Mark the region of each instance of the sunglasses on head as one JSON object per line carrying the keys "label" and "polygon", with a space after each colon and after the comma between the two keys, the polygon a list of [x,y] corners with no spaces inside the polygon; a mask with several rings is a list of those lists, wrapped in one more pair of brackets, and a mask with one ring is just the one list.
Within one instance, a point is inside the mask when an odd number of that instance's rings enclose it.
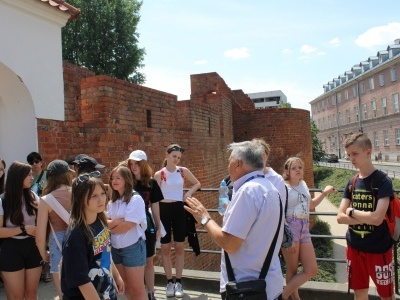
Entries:
{"label": "sunglasses on head", "polygon": [[184,149],[178,146],[174,146],[172,147],[167,150],[168,155],[169,154],[174,151],[180,151],[182,154],[185,150]]}
{"label": "sunglasses on head", "polygon": [[37,159],[34,160],[28,163],[31,165],[37,164],[41,162],[41,160]]}
{"label": "sunglasses on head", "polygon": [[81,183],[85,182],[89,180],[89,178],[99,178],[101,174],[99,171],[94,171],[92,172],[87,174],[83,174],[77,177],[75,181],[75,186],[79,185]]}

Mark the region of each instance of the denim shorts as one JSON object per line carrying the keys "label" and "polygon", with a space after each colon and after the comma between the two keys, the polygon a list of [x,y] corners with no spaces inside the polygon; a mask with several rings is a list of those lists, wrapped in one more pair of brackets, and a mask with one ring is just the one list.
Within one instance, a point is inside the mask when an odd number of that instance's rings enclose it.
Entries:
{"label": "denim shorts", "polygon": [[112,247],[111,251],[112,255],[113,262],[117,265],[117,264],[121,264],[125,267],[138,267],[146,265],[146,244],[144,239],[140,238],[137,242],[131,245],[124,248],[119,249]]}
{"label": "denim shorts", "polygon": [[[59,272],[59,268],[58,268],[60,260],[61,260],[62,254],[55,240],[53,233],[50,233],[49,238],[50,261],[50,273],[57,273]],[[61,246],[62,244],[65,233],[64,230],[60,232],[56,232],[56,236]]]}
{"label": "denim shorts", "polygon": [[287,217],[286,220],[292,233],[293,237],[293,242],[300,243],[300,244],[305,243],[311,243],[311,238],[309,230],[309,219],[307,218],[297,218]]}

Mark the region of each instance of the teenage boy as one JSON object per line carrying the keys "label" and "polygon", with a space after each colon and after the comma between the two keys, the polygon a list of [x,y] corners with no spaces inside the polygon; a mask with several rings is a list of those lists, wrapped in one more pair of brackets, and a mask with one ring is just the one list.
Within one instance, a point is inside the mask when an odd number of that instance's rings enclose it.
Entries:
{"label": "teenage boy", "polygon": [[336,218],[339,224],[348,224],[349,228],[346,234],[347,246],[347,264],[349,289],[354,289],[355,299],[360,300],[368,299],[369,277],[371,277],[376,286],[377,292],[381,299],[388,300],[394,299],[392,255],[392,241],[385,218],[390,199],[393,195],[393,189],[391,181],[387,176],[381,176],[380,171],[375,169],[371,161],[372,145],[370,139],[362,133],[351,134],[345,141],[344,146],[351,162],[359,171],[359,176],[353,184],[353,178],[349,180],[343,194],[343,198]]}
{"label": "teenage boy", "polygon": [[31,152],[31,153],[27,155],[27,161],[32,167],[32,175],[34,179],[31,186],[32,191],[33,191],[39,196],[41,196],[43,190],[47,182],[47,176],[46,171],[42,169],[43,165],[42,158],[40,154],[36,152]]}

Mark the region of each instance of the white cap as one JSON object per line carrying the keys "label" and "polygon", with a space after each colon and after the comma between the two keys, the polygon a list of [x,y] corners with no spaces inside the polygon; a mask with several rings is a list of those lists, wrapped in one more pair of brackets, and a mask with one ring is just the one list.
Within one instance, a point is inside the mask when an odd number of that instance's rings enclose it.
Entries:
{"label": "white cap", "polygon": [[147,156],[145,152],[141,150],[136,150],[132,152],[129,157],[129,160],[133,160],[137,161],[146,160],[147,162]]}

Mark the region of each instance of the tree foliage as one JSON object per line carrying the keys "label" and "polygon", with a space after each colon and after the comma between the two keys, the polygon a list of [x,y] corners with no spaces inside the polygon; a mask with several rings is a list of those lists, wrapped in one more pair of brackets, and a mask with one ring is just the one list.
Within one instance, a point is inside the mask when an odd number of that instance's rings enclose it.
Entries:
{"label": "tree foliage", "polygon": [[280,102],[280,103],[279,107],[282,108],[291,108],[292,106],[291,107],[291,103],[288,102],[284,103],[286,102]]}
{"label": "tree foliage", "polygon": [[314,121],[312,119],[311,122],[311,129],[312,139],[313,159],[315,161],[320,161],[326,153],[325,152],[323,148],[323,143],[318,139],[317,135],[319,131]]}
{"label": "tree foliage", "polygon": [[106,75],[139,84],[145,83],[145,75],[138,71],[144,66],[143,63],[145,53],[145,49],[138,46],[138,40],[137,25],[140,19],[139,11],[142,5],[142,1],[132,0],[68,0],[69,3],[81,9],[81,14],[78,19],[71,21],[64,27],[62,32],[63,54],[63,59],[80,66],[86,67],[99,75]]}

